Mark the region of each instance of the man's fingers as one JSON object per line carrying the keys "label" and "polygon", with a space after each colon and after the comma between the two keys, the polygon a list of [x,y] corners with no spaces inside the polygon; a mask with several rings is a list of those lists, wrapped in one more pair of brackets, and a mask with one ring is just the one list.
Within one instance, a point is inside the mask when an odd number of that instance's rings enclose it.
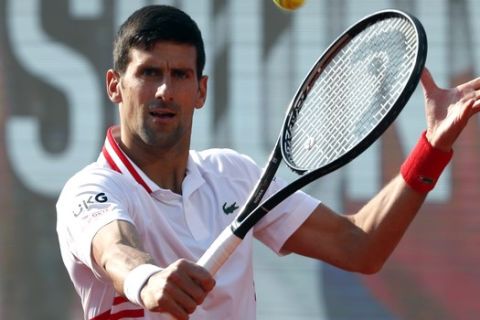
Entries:
{"label": "man's fingers", "polygon": [[167,291],[166,286],[161,290],[157,290],[151,291],[149,290],[142,292],[142,299],[146,309],[153,312],[167,313],[174,317],[174,319],[180,320],[187,319],[189,314],[184,307],[183,307],[177,302],[177,298],[173,297],[176,295],[167,292],[169,291],[175,291],[171,289]]}
{"label": "man's fingers", "polygon": [[479,90],[480,88],[480,77],[478,77],[476,78],[471,80],[465,83],[458,86],[457,88],[460,90]]}
{"label": "man's fingers", "polygon": [[198,305],[202,303],[207,295],[214,287],[215,281],[208,271],[202,267],[192,262],[182,259],[173,263],[161,271],[151,276],[141,293],[143,302],[148,310],[165,313],[169,313],[179,319],[188,319],[188,315],[194,312]]}
{"label": "man's fingers", "polygon": [[[175,319],[188,319],[188,315],[194,312],[198,304],[195,300],[174,282],[166,280],[158,275],[154,275],[149,281],[149,287],[142,291],[142,299],[145,306],[149,311],[164,313],[168,313],[175,317]],[[160,283],[164,283],[160,286],[156,285]]]}
{"label": "man's fingers", "polygon": [[191,270],[190,271],[189,276],[193,279],[202,287],[204,291],[208,292],[212,290],[215,285],[215,281],[211,274],[204,268],[195,264]]}
{"label": "man's fingers", "polygon": [[190,313],[195,309],[197,305],[202,304],[208,292],[212,290],[215,284],[215,281],[208,271],[202,267],[186,260],[180,259],[172,264],[164,270],[164,274],[160,276],[164,277],[165,285],[164,289],[168,295],[185,310]]}
{"label": "man's fingers", "polygon": [[162,295],[169,297],[174,304],[178,307],[181,308],[184,313],[189,314],[194,312],[198,304],[188,291],[185,291],[180,287],[174,284],[167,284],[165,287],[165,294]]}
{"label": "man's fingers", "polygon": [[427,68],[424,68],[424,69],[421,75],[421,84],[425,94],[427,94],[437,89],[437,86],[433,79],[433,78],[430,72]]}
{"label": "man's fingers", "polygon": [[215,280],[213,278],[207,270],[195,264],[189,262],[183,261],[178,266],[179,273],[172,274],[172,281],[176,283],[181,289],[189,295],[199,304],[203,302],[208,292],[212,290],[215,284]]}

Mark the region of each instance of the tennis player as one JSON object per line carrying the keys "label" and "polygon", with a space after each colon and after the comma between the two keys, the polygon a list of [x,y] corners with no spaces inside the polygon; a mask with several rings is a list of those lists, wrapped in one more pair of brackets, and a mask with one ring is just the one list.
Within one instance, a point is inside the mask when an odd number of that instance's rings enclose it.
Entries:
{"label": "tennis player", "polygon": [[[203,108],[207,94],[208,77],[203,74],[205,55],[201,33],[196,24],[187,14],[173,7],[157,5],[142,8],[132,14],[120,28],[114,42],[113,68],[106,72],[106,90],[111,101],[119,106],[120,124],[109,129],[98,160],[84,168],[67,182],[57,202],[57,229],[62,257],[83,306],[85,319],[95,320],[116,319],[166,319],[165,312],[179,319],[254,319],[256,311],[252,264],[252,241],[258,239],[279,255],[294,253],[317,259],[349,271],[370,274],[378,271],[394,249],[452,155],[452,145],[469,120],[479,109],[478,94],[480,78],[446,91],[436,86],[427,70],[422,75],[427,123],[427,129],[395,178],[358,212],[349,215],[337,214],[320,201],[298,191],[261,220],[247,236],[233,255],[213,278],[207,271],[195,263],[216,237],[233,219],[261,174],[261,169],[248,157],[229,149],[189,150],[194,111]],[[279,189],[283,182],[276,180],[270,188],[269,194]]]}

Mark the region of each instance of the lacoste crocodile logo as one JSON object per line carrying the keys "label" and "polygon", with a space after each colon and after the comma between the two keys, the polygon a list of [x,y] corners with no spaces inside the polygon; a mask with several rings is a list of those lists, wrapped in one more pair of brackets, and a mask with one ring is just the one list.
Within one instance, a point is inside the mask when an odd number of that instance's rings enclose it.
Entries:
{"label": "lacoste crocodile logo", "polygon": [[236,202],[228,206],[227,205],[226,201],[223,205],[222,210],[223,208],[224,213],[228,215],[228,214],[232,214],[233,212],[239,208],[240,207],[236,205]]}

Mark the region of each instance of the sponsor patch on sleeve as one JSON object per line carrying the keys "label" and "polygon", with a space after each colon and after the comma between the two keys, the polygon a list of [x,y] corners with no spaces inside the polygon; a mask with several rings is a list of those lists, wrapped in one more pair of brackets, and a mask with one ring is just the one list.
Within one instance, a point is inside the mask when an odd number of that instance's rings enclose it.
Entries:
{"label": "sponsor patch on sleeve", "polygon": [[102,192],[94,194],[85,194],[81,196],[77,197],[75,204],[73,206],[72,213],[75,218],[78,218],[83,220],[97,217],[105,214],[111,211],[113,207],[112,203],[108,203],[108,198],[106,194]]}

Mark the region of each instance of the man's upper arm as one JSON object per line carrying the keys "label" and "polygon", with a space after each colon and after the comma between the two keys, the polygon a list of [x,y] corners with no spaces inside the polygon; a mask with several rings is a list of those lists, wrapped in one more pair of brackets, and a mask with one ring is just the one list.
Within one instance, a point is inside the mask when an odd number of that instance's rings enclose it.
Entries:
{"label": "man's upper arm", "polygon": [[348,216],[338,214],[323,204],[321,202],[312,213],[305,221],[292,235],[285,243],[282,250],[292,252],[317,259],[337,265],[340,260],[343,260],[351,242],[351,236],[359,230],[352,222]]}
{"label": "man's upper arm", "polygon": [[135,226],[131,222],[120,220],[114,220],[101,228],[92,239],[92,258],[95,264],[112,279],[123,279],[129,271],[140,264],[153,262],[150,256],[143,251],[142,245],[139,240]]}
{"label": "man's upper arm", "polygon": [[92,241],[95,235],[105,226],[114,221],[121,220],[128,221],[133,223],[128,210],[128,201],[125,192],[117,181],[115,181],[115,176],[107,176],[112,173],[98,170],[93,170],[88,172],[83,172],[75,177],[67,183],[57,203],[57,229],[62,250],[67,251],[80,261],[91,268],[95,273],[96,266],[92,259]]}

